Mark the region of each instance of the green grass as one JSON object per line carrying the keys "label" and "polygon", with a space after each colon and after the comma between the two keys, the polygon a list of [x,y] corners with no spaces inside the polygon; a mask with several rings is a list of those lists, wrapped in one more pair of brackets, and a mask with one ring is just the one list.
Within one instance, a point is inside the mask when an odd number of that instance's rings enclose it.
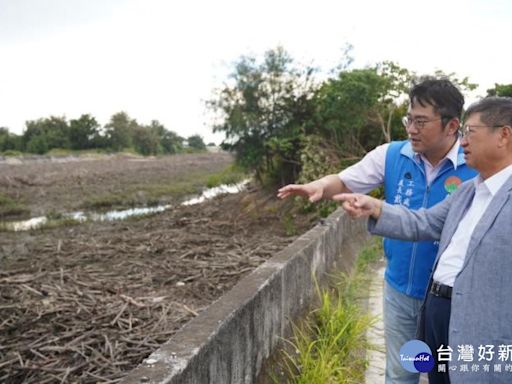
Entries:
{"label": "green grass", "polygon": [[50,220],[34,229],[35,231],[42,230],[46,230],[58,228],[62,227],[66,227],[73,226],[81,224],[79,220],[71,218],[62,218],[58,219],[54,219]]}
{"label": "green grass", "polygon": [[89,149],[77,150],[69,149],[53,148],[43,155],[55,156],[57,157],[72,156],[95,155],[107,154],[112,152],[105,149],[96,148],[94,149]]}
{"label": "green grass", "polygon": [[0,218],[3,218],[11,216],[18,216],[25,215],[31,212],[22,204],[16,201],[10,197],[4,194],[0,193]]}
{"label": "green grass", "polygon": [[209,176],[206,184],[208,188],[212,188],[221,185],[225,184],[227,185],[236,184],[250,177],[240,169],[234,165],[229,166],[223,171],[219,173]]}
{"label": "green grass", "polygon": [[[109,154],[113,152],[111,150],[96,148],[98,149],[75,150],[69,149],[65,149],[55,148],[43,154],[43,156],[53,156],[57,157],[74,156],[81,156],[86,155],[91,156]],[[0,152],[1,156],[12,157],[18,157],[31,156],[35,154],[27,152],[23,152],[16,150],[8,150],[6,151]]]}
{"label": "green grass", "polygon": [[129,206],[133,205],[132,198],[128,194],[122,193],[117,194],[107,194],[99,196],[95,196],[87,199],[82,203],[82,208],[89,209],[97,210],[108,209],[116,207],[122,207]]}
{"label": "green grass", "polygon": [[300,384],[359,383],[364,382],[364,376],[367,364],[365,357],[367,348],[373,348],[365,341],[365,333],[375,320],[368,315],[361,302],[368,294],[368,288],[371,277],[369,270],[371,264],[377,261],[382,253],[382,249],[379,241],[374,241],[371,245],[362,250],[357,259],[352,273],[336,277],[330,288],[324,289],[317,288],[320,301],[320,306],[311,312],[300,326],[295,325],[293,338],[287,341],[288,347],[283,349],[284,358],[279,362],[284,377],[277,378],[275,372],[272,376],[272,380],[276,383],[286,382]]}
{"label": "green grass", "polygon": [[294,236],[298,234],[298,230],[293,214],[289,213],[288,213],[283,217],[282,221],[285,231],[286,235],[289,236]]}
{"label": "green grass", "polygon": [[21,156],[24,154],[20,151],[14,150],[6,150],[6,151],[1,152],[2,156],[9,157],[16,157]]}
{"label": "green grass", "polygon": [[119,209],[137,206],[153,206],[195,194],[199,194],[206,185],[209,188],[223,184],[230,184],[237,183],[248,176],[235,168],[229,166],[224,170],[214,174],[203,171],[192,172],[185,175],[181,178],[166,183],[143,185],[131,186],[120,192],[91,197],[85,200],[81,207],[85,209],[102,210],[115,208]]}
{"label": "green grass", "polygon": [[[81,224],[79,220],[71,218],[63,218],[55,219],[53,218],[43,224],[29,230],[30,231],[36,231],[49,230],[62,227],[66,227],[73,226]],[[12,232],[13,230],[12,224],[5,222],[0,222],[0,232]]]}
{"label": "green grass", "polygon": [[199,193],[206,182],[206,178],[202,177],[191,179],[188,178],[184,180],[178,180],[171,183],[146,185],[138,188],[131,187],[130,190],[97,196],[86,199],[82,205],[82,208],[96,210],[120,209],[129,208],[137,206],[155,206],[170,199],[177,199],[189,195]]}

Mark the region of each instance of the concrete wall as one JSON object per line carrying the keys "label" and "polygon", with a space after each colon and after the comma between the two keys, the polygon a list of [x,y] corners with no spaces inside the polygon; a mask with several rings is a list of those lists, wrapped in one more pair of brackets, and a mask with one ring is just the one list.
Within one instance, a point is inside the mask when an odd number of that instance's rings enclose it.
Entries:
{"label": "concrete wall", "polygon": [[244,278],[237,285],[190,322],[159,349],[150,355],[144,362],[120,382],[125,384],[146,383],[175,384],[191,384],[254,383],[263,363],[269,356],[282,337],[290,333],[290,321],[302,314],[315,296],[314,275],[320,283],[325,279],[325,272],[336,269],[347,270],[351,266],[358,251],[368,237],[365,221],[354,221],[338,210]]}

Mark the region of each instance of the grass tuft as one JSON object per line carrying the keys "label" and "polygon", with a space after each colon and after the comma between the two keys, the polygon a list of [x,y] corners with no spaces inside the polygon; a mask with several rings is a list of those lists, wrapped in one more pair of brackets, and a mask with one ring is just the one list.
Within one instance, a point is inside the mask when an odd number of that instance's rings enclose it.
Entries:
{"label": "grass tuft", "polygon": [[234,167],[228,167],[224,171],[214,174],[196,171],[183,176],[183,178],[177,179],[167,183],[131,186],[120,192],[91,197],[85,200],[82,206],[83,209],[101,210],[129,208],[136,206],[153,206],[179,199],[195,194],[200,194],[205,185],[211,188],[223,184],[232,184],[237,183],[248,177]]}
{"label": "grass tuft", "polygon": [[230,165],[223,171],[213,175],[209,176],[206,184],[208,188],[213,188],[222,185],[229,185],[236,184],[240,182],[249,177],[245,172],[235,165]]}
{"label": "grass tuft", "polygon": [[[365,371],[367,366],[366,355],[366,350],[373,347],[366,342],[365,335],[367,330],[375,320],[367,314],[361,300],[367,296],[367,291],[371,277],[368,271],[371,265],[379,259],[382,253],[380,242],[374,241],[371,245],[362,250],[357,259],[352,273],[336,277],[330,288],[321,289],[317,285],[317,290],[320,301],[319,307],[312,311],[301,325],[293,325],[293,339],[285,341],[290,348],[284,348],[283,353],[284,357],[280,364],[286,378],[285,382],[298,384],[355,383],[364,382]],[[276,383],[283,383],[283,377],[279,378],[274,375],[270,378]]]}
{"label": "grass tuft", "polygon": [[3,218],[13,216],[19,216],[27,214],[30,212],[26,207],[8,196],[4,194],[0,193],[0,218]]}
{"label": "grass tuft", "polygon": [[53,229],[58,228],[74,226],[81,224],[82,223],[78,220],[73,218],[62,218],[58,219],[54,219],[50,220],[32,230],[37,231],[41,231]]}

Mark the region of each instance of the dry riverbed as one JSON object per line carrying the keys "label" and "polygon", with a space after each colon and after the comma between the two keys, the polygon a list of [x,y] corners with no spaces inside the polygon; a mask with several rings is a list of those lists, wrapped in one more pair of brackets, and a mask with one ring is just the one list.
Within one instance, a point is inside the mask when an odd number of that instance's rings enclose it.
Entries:
{"label": "dry riverbed", "polygon": [[[116,382],[186,323],[239,281],[242,277],[288,244],[314,224],[309,218],[293,220],[282,202],[277,201],[271,192],[264,193],[251,186],[240,194],[222,196],[198,205],[182,206],[153,216],[110,222],[96,222],[21,232],[0,232],[0,382],[12,383],[95,382]],[[205,182],[205,175],[222,171],[233,161],[227,154],[202,154],[149,159],[120,157],[62,162],[43,161],[24,164],[1,165],[0,192],[23,202],[32,215],[77,209],[98,196],[111,196],[126,192],[126,198],[156,196],[155,191],[172,190],[166,183],[181,183],[182,190],[200,189],[200,182],[190,187],[191,175]],[[158,199],[172,202],[185,195],[181,190],[176,194],[161,194]]]}

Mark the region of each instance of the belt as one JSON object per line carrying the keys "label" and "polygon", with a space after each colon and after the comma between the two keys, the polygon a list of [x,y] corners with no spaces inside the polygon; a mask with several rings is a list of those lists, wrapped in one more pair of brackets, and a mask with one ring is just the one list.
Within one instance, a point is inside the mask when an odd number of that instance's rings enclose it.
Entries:
{"label": "belt", "polygon": [[444,298],[451,299],[452,293],[452,287],[445,285],[439,283],[434,281],[431,286],[430,291],[433,295]]}

